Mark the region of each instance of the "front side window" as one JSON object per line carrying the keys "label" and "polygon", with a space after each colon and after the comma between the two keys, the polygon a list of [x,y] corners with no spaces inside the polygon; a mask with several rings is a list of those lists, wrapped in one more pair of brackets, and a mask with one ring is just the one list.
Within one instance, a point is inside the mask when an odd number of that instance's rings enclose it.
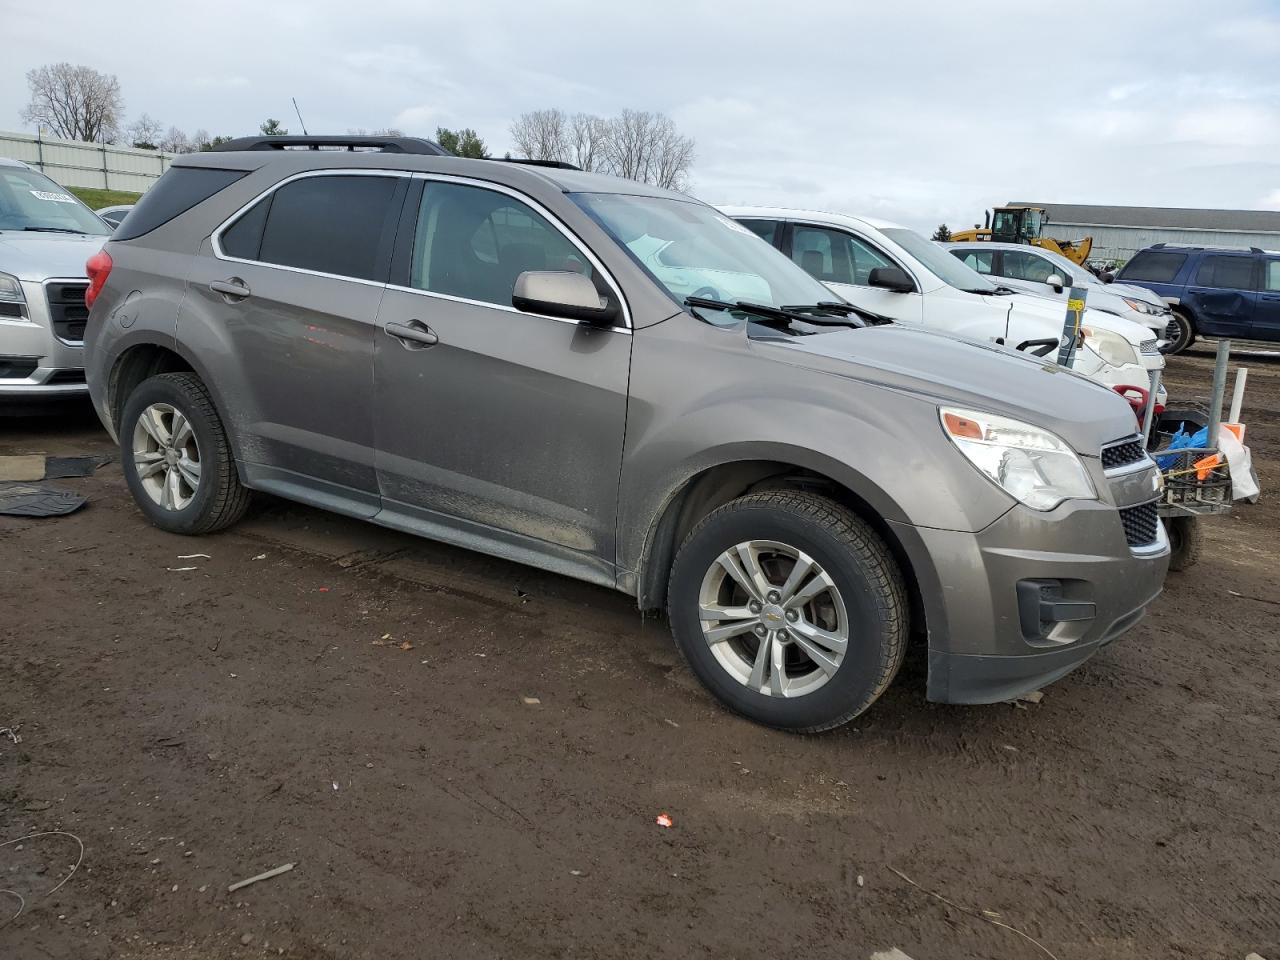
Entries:
{"label": "front side window", "polygon": [[410,274],[410,286],[425,291],[510,307],[516,278],[525,271],[572,271],[592,278],[601,289],[601,282],[584,254],[563,234],[527,204],[504,193],[480,187],[429,180],[419,209]]}
{"label": "front side window", "polygon": [[1003,254],[1003,266],[1002,275],[1010,278],[1042,283],[1046,283],[1049,277],[1059,270],[1048,260],[1027,252],[1006,250]]}
{"label": "front side window", "polygon": [[707,205],[693,201],[622,194],[578,193],[570,196],[680,304],[690,295],[731,302],[740,300],[771,306],[812,304],[833,299],[833,294],[756,234]]}
{"label": "front side window", "polygon": [[737,221],[768,243],[775,245],[779,222],[773,220],[741,219]]}
{"label": "front side window", "polygon": [[324,175],[289,182],[262,199],[221,234],[222,252],[231,257],[366,280],[384,281],[387,258],[399,207],[395,202],[399,180],[393,176]]}
{"label": "front side window", "polygon": [[0,168],[0,231],[22,231],[85,234],[107,236],[112,229],[70,192],[45,176],[33,170],[8,166]]}
{"label": "front side window", "polygon": [[792,259],[810,275],[825,282],[868,285],[871,271],[877,267],[892,266],[892,261],[860,239],[838,230],[800,225],[794,228],[792,243]]}
{"label": "front side window", "polygon": [[1221,289],[1254,290],[1253,273],[1253,258],[1246,256],[1231,256],[1206,256],[1198,270],[1194,281],[1196,285]]}
{"label": "front side window", "polygon": [[1156,283],[1172,283],[1182,268],[1186,260],[1186,254],[1149,250],[1140,252],[1124,266],[1117,276],[1119,280],[1132,280]]}

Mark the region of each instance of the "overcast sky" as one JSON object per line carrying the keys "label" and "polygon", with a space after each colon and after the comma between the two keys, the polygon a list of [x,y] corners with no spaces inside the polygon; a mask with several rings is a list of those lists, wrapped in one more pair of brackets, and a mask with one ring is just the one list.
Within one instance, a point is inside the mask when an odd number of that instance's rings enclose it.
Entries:
{"label": "overcast sky", "polygon": [[710,202],[800,206],[891,218],[919,228],[972,225],[985,207],[1011,200],[1280,209],[1280,2],[1044,2],[698,2],[499,2],[224,0],[216,4],[67,0],[55,5],[5,3],[0,71],[0,129],[21,129],[27,69],[64,59],[118,75],[130,122],[144,111],[167,125],[233,135],[251,133],[268,116],[299,132],[289,97],[296,95],[311,133],[391,126],[430,136],[438,125],[475,127],[495,154],[510,148],[509,123],[522,112],[545,107],[609,114],[626,107],[667,112],[697,144],[692,193]]}

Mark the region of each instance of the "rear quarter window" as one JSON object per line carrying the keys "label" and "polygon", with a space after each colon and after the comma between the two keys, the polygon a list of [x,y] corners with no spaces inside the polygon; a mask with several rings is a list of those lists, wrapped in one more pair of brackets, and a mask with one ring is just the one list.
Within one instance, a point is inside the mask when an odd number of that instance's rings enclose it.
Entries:
{"label": "rear quarter window", "polygon": [[1172,283],[1186,261],[1188,255],[1181,253],[1148,250],[1139,252],[1134,258],[1127,263],[1116,278],[1122,280],[1134,280],[1157,283]]}
{"label": "rear quarter window", "polygon": [[247,171],[197,167],[171,167],[148,192],[144,194],[116,229],[112,237],[115,241],[135,239],[166,223],[234,183],[246,175]]}

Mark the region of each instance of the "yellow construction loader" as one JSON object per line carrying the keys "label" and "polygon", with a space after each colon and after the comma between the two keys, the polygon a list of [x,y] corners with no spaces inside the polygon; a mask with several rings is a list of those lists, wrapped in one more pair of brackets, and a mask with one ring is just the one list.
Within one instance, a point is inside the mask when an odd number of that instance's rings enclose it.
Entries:
{"label": "yellow construction loader", "polygon": [[1025,243],[1059,253],[1074,262],[1083,265],[1089,256],[1093,241],[1092,236],[1074,240],[1058,239],[1042,236],[1044,226],[1049,222],[1044,208],[1007,206],[995,208],[986,218],[988,226],[971,230],[952,233],[952,242],[968,242],[984,240],[1008,243]]}

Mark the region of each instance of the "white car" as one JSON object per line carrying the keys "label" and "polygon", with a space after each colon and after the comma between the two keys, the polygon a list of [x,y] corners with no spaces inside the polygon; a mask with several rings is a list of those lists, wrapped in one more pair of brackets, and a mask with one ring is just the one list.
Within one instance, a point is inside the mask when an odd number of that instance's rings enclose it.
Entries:
{"label": "white car", "polygon": [[[995,285],[931,241],[906,227],[887,222],[830,213],[781,208],[721,207],[722,212],[758,234],[850,303],[901,323],[921,325],[979,341],[995,342],[1014,349],[1061,338],[1066,308],[1061,302]],[[1151,373],[1164,369],[1157,337],[1150,328],[1086,306],[1082,324],[1083,341],[1073,358],[1072,369],[1112,388],[1138,388],[1149,393]],[[1162,386],[1156,398],[1157,406],[1164,406],[1166,394]]]}
{"label": "white car", "polygon": [[1167,327],[1173,320],[1172,310],[1163,299],[1149,290],[1120,283],[1107,284],[1084,267],[1057,253],[1028,245],[979,241],[941,244],[968,266],[997,283],[1007,285],[1017,290],[1066,302],[1071,286],[1087,289],[1086,306],[1131,320],[1154,330],[1159,338],[1165,339]]}

